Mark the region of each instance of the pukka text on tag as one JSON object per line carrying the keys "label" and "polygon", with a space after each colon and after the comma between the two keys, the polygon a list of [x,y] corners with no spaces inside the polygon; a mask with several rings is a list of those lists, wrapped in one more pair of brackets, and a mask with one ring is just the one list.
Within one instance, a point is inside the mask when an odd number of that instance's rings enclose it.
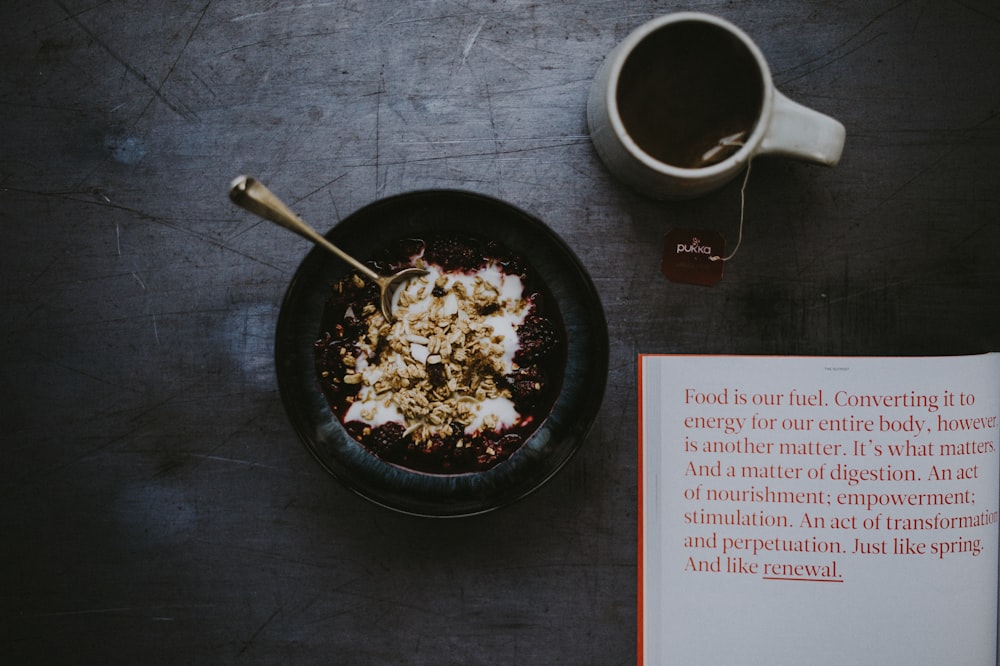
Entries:
{"label": "pukka text on tag", "polygon": [[711,286],[722,280],[725,262],[719,259],[725,256],[726,244],[722,235],[715,231],[700,229],[673,229],[664,236],[664,248],[661,269],[665,277],[673,282]]}

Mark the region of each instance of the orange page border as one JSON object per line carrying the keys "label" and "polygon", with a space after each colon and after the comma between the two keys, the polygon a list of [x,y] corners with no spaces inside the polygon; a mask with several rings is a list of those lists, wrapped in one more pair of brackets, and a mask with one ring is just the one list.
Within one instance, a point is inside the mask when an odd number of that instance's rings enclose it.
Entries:
{"label": "orange page border", "polygon": [[643,354],[639,354],[637,359],[638,371],[637,375],[638,391],[638,458],[637,462],[638,476],[637,492],[638,504],[637,514],[638,518],[637,534],[638,548],[637,571],[637,664],[643,665],[644,631],[644,615],[643,611],[644,593],[644,551],[643,478]]}

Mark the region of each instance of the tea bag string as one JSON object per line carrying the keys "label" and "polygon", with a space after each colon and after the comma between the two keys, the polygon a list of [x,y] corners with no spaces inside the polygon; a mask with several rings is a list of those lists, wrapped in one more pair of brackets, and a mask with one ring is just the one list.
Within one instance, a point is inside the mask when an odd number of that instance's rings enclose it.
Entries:
{"label": "tea bag string", "polygon": [[[748,161],[740,193],[740,210],[738,234],[737,241],[731,253],[725,257],[721,257],[718,255],[709,256],[709,261],[721,261],[726,262],[733,258],[739,249],[742,241],[743,235],[745,212],[745,196],[753,158],[751,157]],[[732,137],[727,137],[720,142],[720,146],[742,146],[744,142],[731,140],[737,136],[742,136],[743,132]]]}

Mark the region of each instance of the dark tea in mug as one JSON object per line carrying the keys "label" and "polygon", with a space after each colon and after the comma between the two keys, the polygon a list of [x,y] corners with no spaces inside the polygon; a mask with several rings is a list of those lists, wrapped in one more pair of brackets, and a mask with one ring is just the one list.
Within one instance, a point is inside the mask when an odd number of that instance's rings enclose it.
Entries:
{"label": "dark tea in mug", "polygon": [[739,149],[742,140],[750,136],[761,112],[765,86],[758,64],[753,54],[739,38],[719,26],[699,21],[682,21],[666,25],[647,36],[633,51],[623,64],[616,93],[618,111],[626,131],[642,150],[658,161],[680,168],[702,168],[721,161]]}

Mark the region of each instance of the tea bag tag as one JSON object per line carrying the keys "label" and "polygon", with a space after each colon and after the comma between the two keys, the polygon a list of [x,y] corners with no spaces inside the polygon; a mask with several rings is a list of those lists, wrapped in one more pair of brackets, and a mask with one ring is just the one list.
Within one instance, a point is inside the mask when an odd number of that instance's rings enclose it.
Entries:
{"label": "tea bag tag", "polygon": [[713,286],[722,279],[726,262],[718,259],[726,255],[725,238],[717,232],[703,229],[681,229],[670,230],[664,237],[664,247],[661,268],[662,272],[667,279],[674,282],[708,286]]}
{"label": "tea bag tag", "polygon": [[[734,257],[742,242],[745,214],[745,205],[746,191],[750,173],[752,158],[747,165],[740,193],[739,230],[736,245],[730,254],[726,254],[725,239],[720,233],[707,230],[679,229],[668,232],[664,239],[664,251],[661,270],[670,281],[711,286],[722,280],[725,263]],[[739,139],[741,135],[733,135],[720,141],[720,146]]]}

